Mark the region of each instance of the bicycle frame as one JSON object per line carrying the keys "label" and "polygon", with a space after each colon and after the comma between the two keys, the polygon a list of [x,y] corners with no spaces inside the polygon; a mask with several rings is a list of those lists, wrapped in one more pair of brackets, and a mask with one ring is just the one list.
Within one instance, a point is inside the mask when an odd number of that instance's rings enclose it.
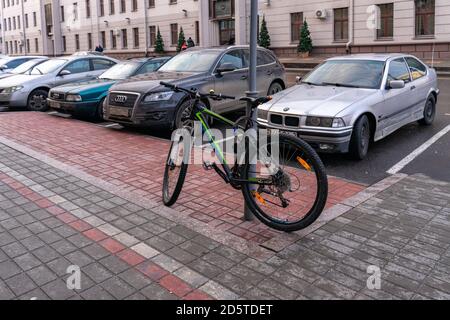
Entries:
{"label": "bicycle frame", "polygon": [[274,183],[272,179],[255,178],[243,179],[236,179],[233,175],[233,173],[228,163],[222,150],[215,140],[211,133],[211,129],[208,124],[207,120],[205,118],[205,114],[210,117],[218,120],[229,126],[235,127],[236,123],[204,107],[198,106],[199,99],[197,98],[194,102],[191,117],[196,120],[199,120],[202,126],[203,133],[206,133],[210,144],[212,146],[222,165],[224,172],[219,172],[220,170],[217,166],[213,167],[219,175],[223,178],[226,183],[239,184],[237,185],[247,184],[251,184],[270,185]]}

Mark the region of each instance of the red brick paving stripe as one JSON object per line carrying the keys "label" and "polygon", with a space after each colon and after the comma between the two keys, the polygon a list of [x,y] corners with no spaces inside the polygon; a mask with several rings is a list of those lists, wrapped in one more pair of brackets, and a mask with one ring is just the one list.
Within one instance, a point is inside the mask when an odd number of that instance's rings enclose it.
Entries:
{"label": "red brick paving stripe", "polygon": [[137,266],[137,269],[151,279],[155,281],[157,281],[169,274],[169,272],[152,262],[149,261]]}
{"label": "red brick paving stripe", "polygon": [[151,279],[159,283],[163,287],[170,292],[181,298],[188,300],[213,300],[210,296],[199,290],[195,290],[187,283],[151,261],[146,261],[145,258],[134,251],[126,247],[121,243],[110,237],[101,231],[93,227],[88,223],[77,218],[63,209],[55,205],[50,201],[41,197],[38,193],[27,187],[20,182],[5,175],[0,172],[0,179],[11,187],[16,190],[21,190],[21,194],[40,206],[74,229],[81,233],[88,238],[100,244],[107,250],[121,259]]}
{"label": "red brick paving stripe", "polygon": [[59,219],[67,224],[68,224],[77,220],[78,218],[67,212],[66,212],[59,215],[57,215],[58,220]]}
{"label": "red brick paving stripe", "polygon": [[103,240],[98,243],[105,248],[108,251],[114,254],[125,249],[125,246],[119,242],[111,238],[107,238]]}
{"label": "red brick paving stripe", "polygon": [[183,300],[213,300],[213,298],[199,290],[196,290],[192,292],[183,297]]}
{"label": "red brick paving stripe", "polygon": [[126,249],[122,251],[118,253],[117,252],[117,256],[127,263],[132,266],[135,266],[145,261],[146,260],[145,258],[134,251],[130,249]]}
{"label": "red brick paving stripe", "polygon": [[54,205],[51,207],[46,208],[46,210],[54,215],[58,215],[63,213],[66,212],[63,208],[62,208],[58,206]]}
{"label": "red brick paving stripe", "polygon": [[180,298],[185,296],[189,293],[193,291],[193,288],[190,286],[185,282],[179,278],[171,274],[170,274],[160,279],[159,284],[168,290],[168,291],[173,293]]}
{"label": "red brick paving stripe", "polygon": [[86,237],[96,242],[98,242],[107,238],[109,237],[104,233],[97,229],[93,228],[92,229],[82,232]]}
{"label": "red brick paving stripe", "polygon": [[82,220],[78,220],[68,223],[70,226],[79,232],[83,232],[92,228],[92,226],[84,221]]}

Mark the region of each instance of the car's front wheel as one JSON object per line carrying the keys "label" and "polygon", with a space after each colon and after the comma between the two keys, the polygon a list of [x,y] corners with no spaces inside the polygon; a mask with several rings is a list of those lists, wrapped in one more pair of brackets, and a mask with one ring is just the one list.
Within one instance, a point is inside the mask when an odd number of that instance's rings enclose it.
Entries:
{"label": "car's front wheel", "polygon": [[104,119],[104,111],[105,105],[104,107],[105,98],[103,98],[99,103],[97,107],[96,114],[95,113],[96,119],[96,120],[103,121]]}
{"label": "car's front wheel", "polygon": [[45,90],[41,89],[37,89],[33,91],[32,91],[28,98],[27,106],[28,110],[33,111],[38,111],[42,112],[48,110],[48,106],[47,102],[48,92]]}
{"label": "car's front wheel", "polygon": [[268,93],[269,97],[270,96],[282,91],[283,91],[283,87],[280,83],[276,82],[274,82],[274,84],[273,82],[269,88]]}
{"label": "car's front wheel", "polygon": [[420,125],[424,125],[428,126],[431,125],[434,121],[435,116],[436,112],[436,102],[434,96],[430,96],[427,101],[424,110],[424,115],[423,119],[419,120]]}
{"label": "car's front wheel", "polygon": [[354,126],[352,135],[350,143],[350,147],[349,152],[352,158],[359,160],[363,160],[367,155],[369,147],[371,136],[371,131],[369,119],[366,115],[362,115],[357,121]]}

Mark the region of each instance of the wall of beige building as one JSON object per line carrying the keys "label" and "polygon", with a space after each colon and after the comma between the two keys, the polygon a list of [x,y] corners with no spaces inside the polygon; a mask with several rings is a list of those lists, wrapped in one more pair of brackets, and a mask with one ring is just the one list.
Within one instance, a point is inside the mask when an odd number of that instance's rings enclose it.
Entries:
{"label": "wall of beige building", "polygon": [[[104,31],[106,40],[103,45],[108,53],[120,56],[138,56],[153,51],[153,44],[149,43],[149,26],[159,27],[165,43],[166,50],[175,52],[175,46],[171,46],[171,34],[170,25],[176,23],[183,28],[187,37],[191,36],[196,42],[196,24],[198,20],[200,41],[203,46],[218,45],[219,35],[218,23],[209,17],[209,0],[178,0],[176,4],[170,4],[169,0],[155,0],[155,7],[149,9],[147,0],[137,0],[137,11],[131,12],[131,0],[126,0],[126,13],[120,13],[119,0],[115,0],[115,14],[110,15],[110,0],[104,0],[104,16],[100,15],[100,0],[90,0],[90,18],[86,17],[86,0],[19,0],[19,4],[1,9],[1,19],[20,16],[22,30],[2,30],[2,52],[6,52],[6,45],[22,39],[24,30],[30,43],[30,52],[51,55],[69,54],[79,50],[88,50],[88,34],[92,38],[92,48],[102,42],[101,35]],[[273,48],[279,55],[295,56],[297,43],[291,41],[291,13],[303,12],[303,17],[309,23],[316,54],[328,54],[347,53],[346,45],[351,45],[351,52],[370,52],[399,51],[416,53],[422,57],[429,57],[433,48],[439,52],[437,57],[450,58],[450,0],[435,0],[435,33],[433,37],[419,39],[415,38],[415,11],[414,0],[259,0],[259,12],[266,17]],[[370,5],[393,3],[394,27],[393,37],[388,40],[377,40],[375,30],[368,28],[368,20],[371,15],[367,10]],[[236,44],[248,44],[250,0],[236,0],[235,6]],[[334,41],[334,9],[349,7],[349,40],[338,42]],[[54,32],[52,37],[48,38],[45,31],[44,6],[48,3],[52,3]],[[122,48],[122,38],[120,34],[122,29],[127,29],[128,48]],[[139,28],[139,46],[135,47],[133,43],[133,28]],[[23,30],[24,20],[21,7],[22,2],[29,21],[27,29]],[[326,19],[318,19],[315,14],[319,10],[325,10],[327,15]],[[78,19],[73,19],[73,2],[78,2]],[[111,30],[116,35],[117,49],[112,49]],[[60,6],[64,6],[65,18],[61,23]],[[80,49],[75,47],[75,35],[79,36]],[[66,51],[63,50],[63,36],[66,40]],[[36,26],[33,20],[33,12],[36,12]]]}

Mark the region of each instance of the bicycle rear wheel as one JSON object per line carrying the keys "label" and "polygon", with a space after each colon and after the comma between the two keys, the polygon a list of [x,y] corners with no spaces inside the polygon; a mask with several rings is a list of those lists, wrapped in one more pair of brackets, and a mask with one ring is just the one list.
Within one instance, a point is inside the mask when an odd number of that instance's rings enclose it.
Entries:
{"label": "bicycle rear wheel", "polygon": [[324,166],[316,152],[304,141],[296,137],[280,134],[279,142],[271,141],[264,146],[260,146],[270,159],[278,153],[277,161],[272,160],[270,165],[265,161],[258,160],[255,167],[248,164],[243,167],[242,177],[247,180],[256,177],[256,181],[267,181],[267,184],[243,184],[243,194],[248,207],[260,221],[273,228],[287,232],[296,231],[305,228],[314,222],[322,212],[326,204],[328,192],[328,181]]}
{"label": "bicycle rear wheel", "polygon": [[[178,133],[174,136],[166,163],[164,174],[162,195],[163,197],[163,203],[167,206],[171,206],[176,203],[180,194],[186,177],[190,155],[190,142],[185,140],[190,138],[190,131],[187,135],[185,131],[184,133]],[[179,130],[185,130],[184,128]]]}

